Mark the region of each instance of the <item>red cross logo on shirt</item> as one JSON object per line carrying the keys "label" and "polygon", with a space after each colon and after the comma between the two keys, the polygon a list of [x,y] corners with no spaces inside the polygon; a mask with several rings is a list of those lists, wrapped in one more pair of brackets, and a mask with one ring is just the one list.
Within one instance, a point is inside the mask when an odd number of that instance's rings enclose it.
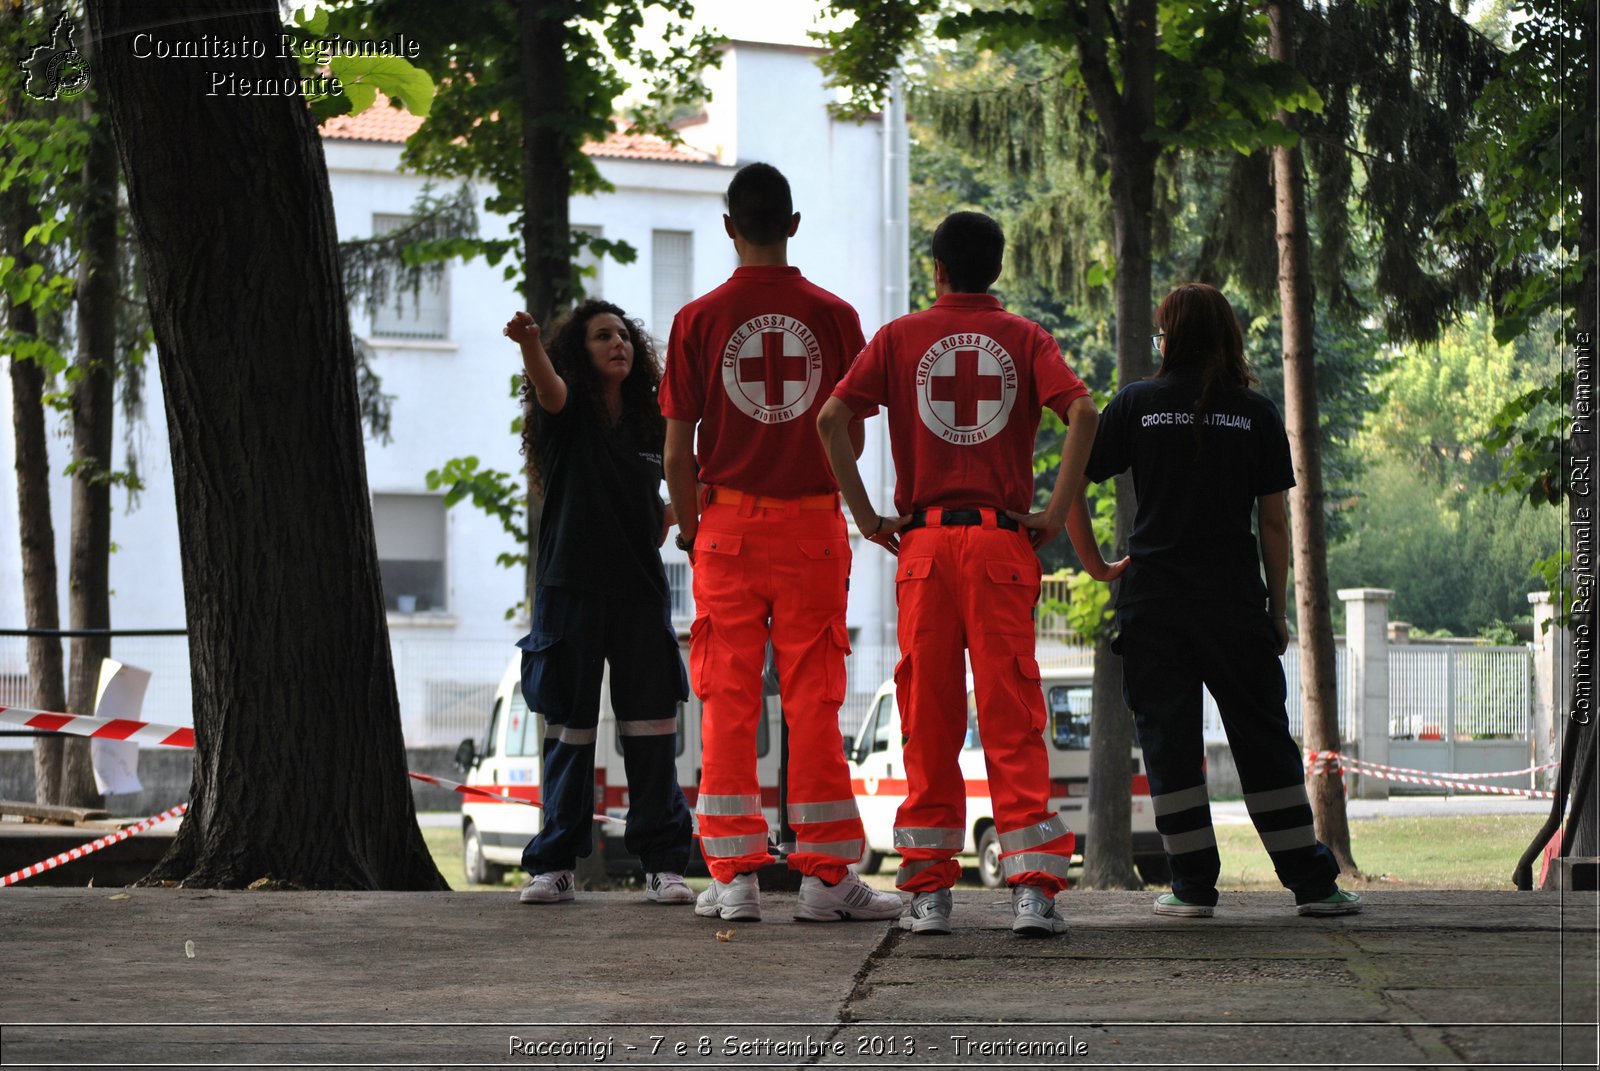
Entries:
{"label": "red cross logo on shirt", "polygon": [[979,352],[973,349],[955,351],[955,372],[948,376],[932,376],[929,383],[930,397],[936,401],[955,402],[955,425],[965,427],[977,426],[978,422],[978,402],[983,401],[1000,401],[1003,396],[1003,380],[999,374],[979,374]]}
{"label": "red cross logo on shirt", "polygon": [[805,382],[808,377],[808,363],[804,355],[784,355],[784,331],[768,331],[761,334],[761,356],[739,358],[739,381],[743,384],[765,382],[764,404],[769,407],[778,407],[784,404],[786,382]]}
{"label": "red cross logo on shirt", "polygon": [[821,392],[823,377],[823,351],[814,333],[798,318],[773,312],[750,318],[732,332],[719,357],[721,383],[729,403],[739,412],[765,425],[783,424],[796,419],[808,411]]}

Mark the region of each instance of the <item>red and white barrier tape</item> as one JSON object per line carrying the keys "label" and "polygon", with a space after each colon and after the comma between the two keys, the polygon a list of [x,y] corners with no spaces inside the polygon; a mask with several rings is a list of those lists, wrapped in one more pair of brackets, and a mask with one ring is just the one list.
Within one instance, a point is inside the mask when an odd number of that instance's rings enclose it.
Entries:
{"label": "red and white barrier tape", "polygon": [[[107,719],[13,707],[0,707],[0,722],[32,729],[97,738],[133,741],[142,744],[188,748],[194,748],[194,732],[192,728],[122,719]],[[411,778],[461,793],[540,808],[540,803],[415,772],[408,771]],[[606,822],[623,821],[596,813],[594,819]]]}
{"label": "red and white barrier tape", "polygon": [[126,719],[108,719],[12,707],[0,707],[0,723],[49,732],[59,732],[94,738],[131,741],[147,745],[189,748],[194,747],[194,730],[189,727],[163,725]]}
{"label": "red and white barrier tape", "polygon": [[1449,774],[1395,767],[1370,762],[1338,753],[1307,750],[1305,754],[1308,774],[1337,774],[1345,770],[1390,781],[1450,788],[1456,790],[1508,796],[1551,799],[1555,793],[1548,791],[1477,784],[1475,780],[1484,778],[1523,775],[1555,767],[1557,762],[1520,770],[1488,774]]}
{"label": "red and white barrier tape", "polygon": [[[531,800],[491,791],[482,788],[412,771],[408,775],[413,779],[462,794],[488,798],[497,802],[514,803],[542,809],[542,804]],[[604,822],[621,823],[625,820],[596,813],[591,815],[594,820]]]}
{"label": "red and white barrier tape", "polygon": [[44,872],[77,860],[112,844],[123,841],[168,819],[185,813],[189,804],[184,803],[111,834],[12,873],[0,880],[0,888],[28,879]]}
{"label": "red and white barrier tape", "polygon": [[1347,757],[1338,752],[1320,752],[1308,750],[1304,753],[1308,764],[1324,758],[1337,763],[1341,760],[1353,764],[1363,765],[1379,770],[1442,778],[1454,781],[1488,780],[1530,774],[1557,768],[1561,763],[1553,762],[1516,770],[1481,773],[1456,773],[1383,765],[1352,757]]}

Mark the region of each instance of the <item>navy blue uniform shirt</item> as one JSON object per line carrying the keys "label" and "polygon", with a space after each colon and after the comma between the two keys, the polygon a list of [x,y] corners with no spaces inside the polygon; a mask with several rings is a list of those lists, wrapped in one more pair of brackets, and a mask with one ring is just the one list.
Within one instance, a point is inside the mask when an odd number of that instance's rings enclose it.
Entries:
{"label": "navy blue uniform shirt", "polygon": [[1120,391],[1101,413],[1097,436],[1086,470],[1087,479],[1099,483],[1131,468],[1138,504],[1127,550],[1132,560],[1119,588],[1118,606],[1159,598],[1264,604],[1266,593],[1251,516],[1257,497],[1285,490],[1295,484],[1287,435],[1276,407],[1266,397],[1242,387],[1216,390],[1208,412],[1197,417],[1194,411],[1202,383],[1196,374],[1178,374],[1133,383]]}

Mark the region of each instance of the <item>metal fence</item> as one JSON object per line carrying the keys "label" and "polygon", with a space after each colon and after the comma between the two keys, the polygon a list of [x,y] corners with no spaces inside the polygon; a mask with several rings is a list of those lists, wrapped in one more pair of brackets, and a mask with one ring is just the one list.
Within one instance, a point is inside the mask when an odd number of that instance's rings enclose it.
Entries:
{"label": "metal fence", "polygon": [[1530,731],[1532,660],[1526,647],[1467,647],[1443,645],[1395,645],[1388,648],[1390,736],[1397,739],[1501,739],[1526,737]]}
{"label": "metal fence", "polygon": [[[1521,738],[1530,732],[1531,656],[1525,647],[1398,646],[1389,647],[1391,733],[1396,739]],[[411,746],[449,745],[481,732],[499,682],[515,648],[505,640],[428,639],[391,635],[392,651],[405,737]],[[153,672],[144,707],[146,720],[183,725],[193,724],[188,645],[184,638],[136,637],[115,639],[113,656]],[[874,693],[892,674],[900,654],[895,644],[857,643],[847,662],[847,694],[840,713],[841,730],[852,736],[867,717]],[[29,706],[25,639],[0,637],[0,706]],[[1043,637],[1038,648],[1043,668],[1092,666],[1092,650]],[[1301,739],[1303,719],[1298,650],[1292,646],[1284,656],[1290,731]],[[1341,740],[1352,740],[1358,733],[1350,718],[1348,657],[1341,642],[1335,658]],[[1226,739],[1215,703],[1208,692],[1203,701],[1204,733],[1208,742]],[[26,747],[26,739],[0,740],[0,747]]]}

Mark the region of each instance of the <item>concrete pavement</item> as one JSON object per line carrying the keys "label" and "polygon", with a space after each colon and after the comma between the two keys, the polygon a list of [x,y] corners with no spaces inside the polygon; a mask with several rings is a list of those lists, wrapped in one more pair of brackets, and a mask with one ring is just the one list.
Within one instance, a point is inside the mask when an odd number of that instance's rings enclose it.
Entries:
{"label": "concrete pavement", "polygon": [[597,1063],[663,1067],[1171,1067],[1595,1067],[1597,910],[1595,893],[1380,892],[1368,894],[1365,914],[1333,920],[1296,917],[1286,893],[1225,894],[1214,920],[1156,918],[1149,893],[1071,891],[1060,903],[1073,929],[1060,940],[1014,938],[1004,892],[958,889],[951,937],[915,937],[883,923],[802,924],[789,919],[794,894],[764,892],[767,922],[726,923],[696,918],[688,908],[647,904],[638,893],[581,893],[576,903],[533,908],[504,895],[21,888],[0,891],[5,958],[0,974],[0,1066],[457,1066],[594,1067]]}

